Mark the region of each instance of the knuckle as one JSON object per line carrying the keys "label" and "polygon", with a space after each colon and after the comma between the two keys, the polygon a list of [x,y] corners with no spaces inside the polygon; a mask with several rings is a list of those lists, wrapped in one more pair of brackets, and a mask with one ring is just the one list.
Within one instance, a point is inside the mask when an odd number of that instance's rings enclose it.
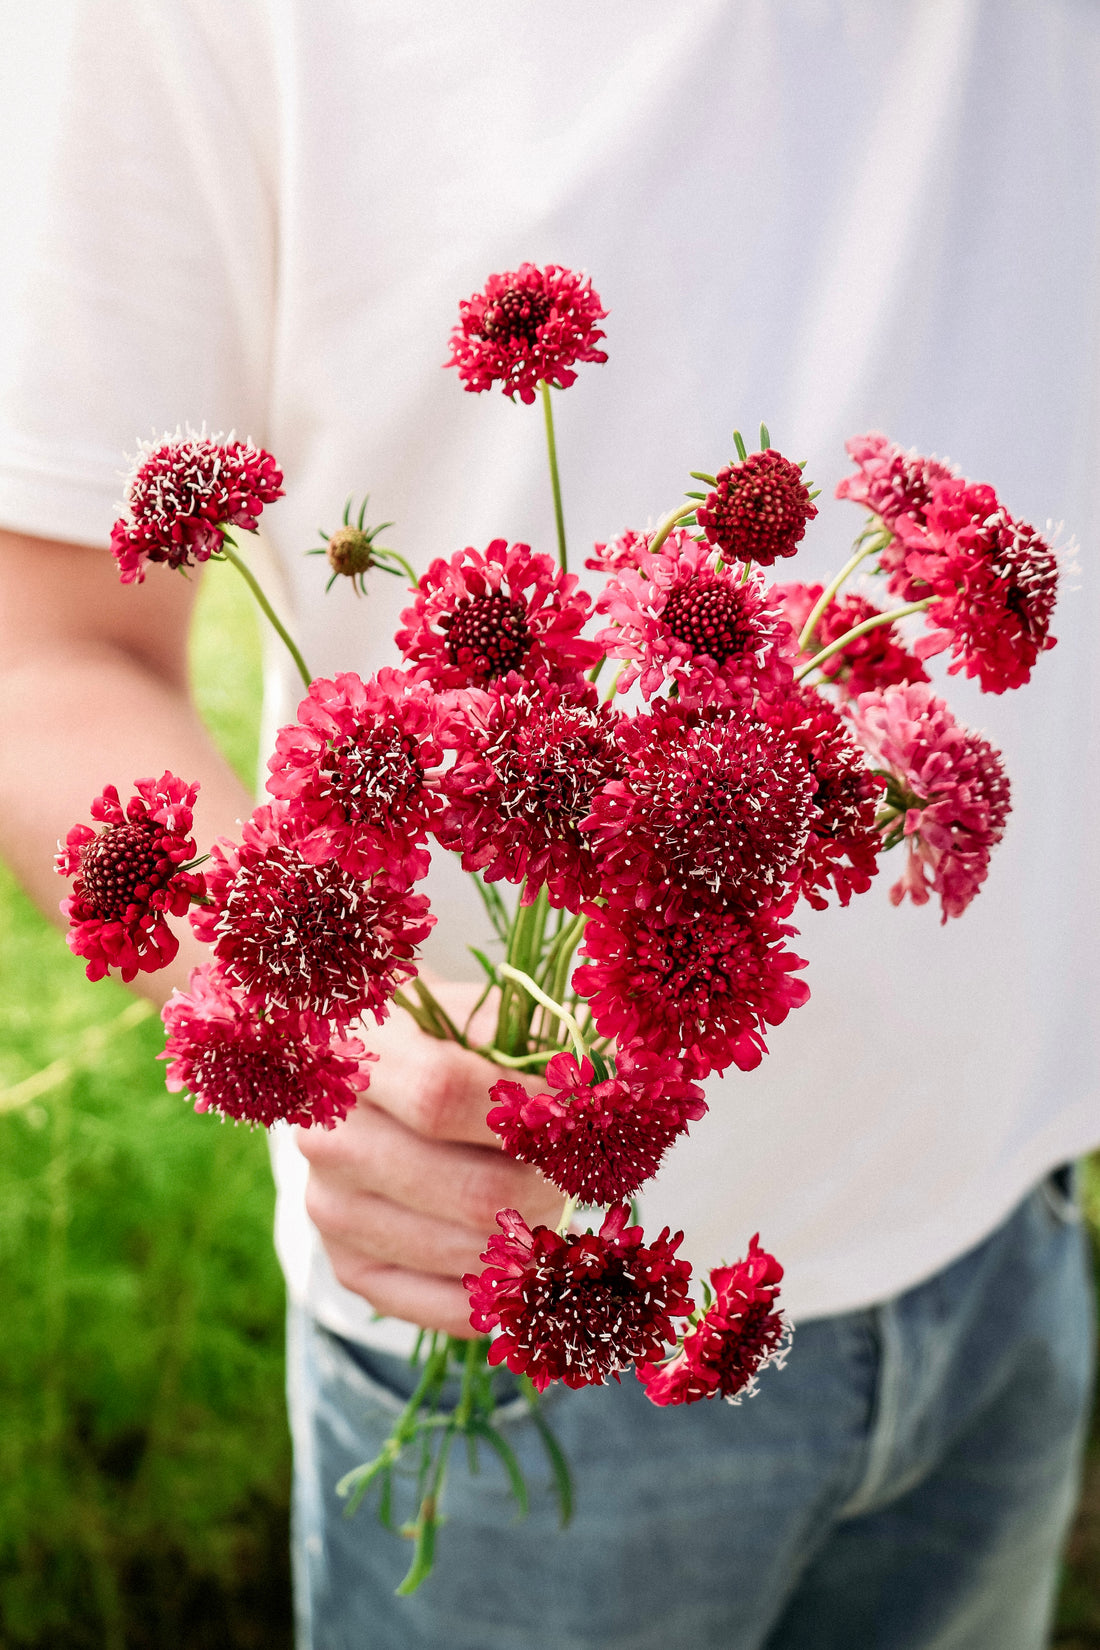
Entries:
{"label": "knuckle", "polygon": [[454,1084],[446,1064],[436,1058],[424,1062],[415,1085],[408,1097],[406,1115],[409,1125],[418,1133],[429,1138],[445,1138],[448,1124],[453,1110]]}

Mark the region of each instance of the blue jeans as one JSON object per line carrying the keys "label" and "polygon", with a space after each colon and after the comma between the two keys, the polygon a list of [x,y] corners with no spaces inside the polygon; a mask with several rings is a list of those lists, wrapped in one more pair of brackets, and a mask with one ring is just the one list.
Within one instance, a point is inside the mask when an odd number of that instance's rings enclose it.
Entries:
{"label": "blue jeans", "polygon": [[502,1421],[533,1492],[529,1517],[518,1522],[499,1463],[486,1450],[476,1478],[454,1450],[433,1575],[410,1600],[392,1596],[411,1556],[409,1543],[378,1527],[371,1501],[348,1521],[332,1489],[342,1474],[376,1453],[412,1380],[403,1360],[344,1343],[301,1314],[291,1321],[290,1389],[296,1453],[295,1548],[299,1650],[940,1650],[1040,1650],[1047,1637],[1060,1549],[1074,1505],[1092,1374],[1093,1313],[1085,1239],[1062,1174],[1042,1184],[991,1237],[932,1279],[881,1306],[802,1325],[785,1369],[766,1371],[758,1396],[737,1408],[714,1401],[670,1411],[652,1406],[632,1376],[606,1388],[546,1393],[544,1408],[572,1463],[578,1486],[574,1522],[561,1532],[539,1442],[518,1398]]}

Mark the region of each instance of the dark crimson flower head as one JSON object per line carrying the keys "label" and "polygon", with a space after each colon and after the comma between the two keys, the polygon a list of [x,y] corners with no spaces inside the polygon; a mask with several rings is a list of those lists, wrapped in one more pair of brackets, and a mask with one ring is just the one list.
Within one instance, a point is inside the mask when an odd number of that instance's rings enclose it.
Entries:
{"label": "dark crimson flower head", "polygon": [[731,561],[751,561],[763,566],[795,553],[808,524],[818,513],[802,475],[801,468],[770,447],[764,451],[750,454],[740,463],[724,466],[718,473],[715,486],[695,515],[709,542],[719,548],[724,558]]}
{"label": "dark crimson flower head", "polygon": [[786,689],[792,682],[791,666],[783,654],[789,640],[787,621],[757,575],[743,581],[739,566],[717,566],[718,554],[681,529],[674,529],[656,555],[642,551],[635,567],[625,566],[609,581],[597,604],[597,610],[609,614],[612,624],[595,638],[609,656],[629,661],[617,680],[621,692],[638,680],[647,700],[667,682],[675,682],[679,695],[692,701],[732,703],[753,691]]}
{"label": "dark crimson flower head", "polygon": [[594,793],[622,770],[621,753],[615,736],[619,714],[599,702],[592,686],[567,691],[541,678],[531,682],[513,672],[487,690],[470,689],[457,693],[441,734],[442,743],[456,750],[456,761],[439,782],[448,806],[434,833],[443,846],[461,853],[464,870],[482,872],[488,881],[502,879],[524,885],[523,902],[530,905],[545,886],[552,905],[576,910],[600,891],[600,875],[590,839],[579,827],[589,813]]}
{"label": "dark crimson flower head", "polygon": [[626,773],[597,793],[584,828],[592,834],[606,886],[615,888],[617,898],[673,909],[679,901],[705,897],[745,905],[779,894],[796,874],[810,827],[813,785],[797,746],[782,731],[742,711],[714,707],[693,713],[662,700],[649,713],[624,724],[620,735]]}
{"label": "dark crimson flower head", "polygon": [[879,765],[891,772],[886,798],[896,812],[896,823],[886,837],[905,840],[909,857],[904,875],[890,891],[896,905],[908,894],[916,905],[926,903],[933,892],[940,897],[943,921],[962,914],[986,878],[992,850],[1002,838],[1010,806],[1010,785],[999,754],[986,740],[957,723],[945,703],[923,683],[861,695],[852,708],[859,735]]}
{"label": "dark crimson flower head", "polygon": [[307,1010],[319,1018],[346,1023],[369,1011],[380,1022],[396,989],[415,974],[414,953],[434,924],[426,897],[390,886],[382,875],[363,883],[334,861],[314,864],[304,858],[288,821],[287,803],[260,805],[244,826],[242,844],[216,843],[207,875],[208,902],[193,911],[191,921],[198,938],[212,945],[225,977],[241,990],[247,1002],[293,1010]]}
{"label": "dark crimson flower head", "polygon": [[161,562],[177,569],[204,561],[223,547],[222,525],[253,531],[263,507],[282,496],[282,474],[271,455],[246,441],[191,431],[142,445],[124,491],[127,513],[112,528],[112,545],[123,583],[142,582],[148,562]]}
{"label": "dark crimson flower head", "polygon": [[218,971],[203,967],[192,972],[187,993],[175,992],[161,1013],[169,1036],[162,1057],[169,1062],[165,1084],[172,1093],[187,1090],[195,1099],[196,1112],[215,1111],[224,1117],[269,1127],[277,1121],[330,1128],[348,1114],[369,1082],[368,1062],[374,1059],[356,1038],[331,1036],[324,1024],[309,1013],[265,1011],[245,1003]]}
{"label": "dark crimson flower head", "polygon": [[577,362],[606,362],[606,353],[595,346],[606,336],[596,323],[607,315],[588,278],[555,264],[541,268],[526,262],[516,271],[490,275],[484,291],[460,303],[460,320],[451,337],[451,358],[445,365],[457,367],[465,389],[480,393],[499,381],[504,393],[532,404],[540,380],[564,389],[573,383],[577,374],[571,370]]}
{"label": "dark crimson flower head", "polygon": [[434,690],[486,684],[513,671],[531,677],[541,672],[548,679],[579,686],[584,672],[600,658],[600,649],[579,635],[590,611],[590,598],[577,587],[576,575],[562,573],[550,557],[498,538],[483,553],[469,547],[447,562],[436,558],[418,584],[415,604],[402,614],[403,627],[395,639],[416,680],[428,683]]}
{"label": "dark crimson flower head", "polygon": [[195,841],[191,834],[194,804],[199,787],[165,772],[159,780],[139,779],[124,811],[116,788],[110,785],[91,803],[91,816],[106,827],[98,832],[83,824],[72,827],[54,865],[60,875],[75,877],[72,894],[61,903],[61,911],[69,920],[68,944],[75,954],[87,959],[87,977],[92,980],[103,978],[111,967],[120,969],[124,981],[131,982],[139,971],[153,972],[170,964],[178,950],[178,940],[165,920],[168,915],[182,916],[204,889],[204,878],[186,867],[195,856]]}
{"label": "dark crimson flower head", "polygon": [[878,431],[850,438],[845,448],[857,466],[856,474],[845,477],[837,484],[835,497],[862,504],[891,530],[903,514],[922,522],[936,482],[958,476],[957,468],[948,463],[910,451],[906,452]]}
{"label": "dark crimson flower head", "polygon": [[503,1235],[492,1236],[482,1257],[486,1270],[462,1279],[471,1297],[471,1325],[482,1334],[500,1326],[489,1353],[490,1364],[505,1362],[514,1373],[527,1373],[538,1392],[558,1378],[573,1388],[604,1383],[632,1363],[657,1359],[676,1334],[671,1319],[690,1315],[690,1264],[674,1255],[683,1234],[670,1239],[667,1227],[647,1246],[641,1227],[627,1225],[629,1209],[623,1205],[609,1210],[598,1233],[562,1236],[545,1225],[530,1229],[516,1210],[503,1210],[497,1217]]}
{"label": "dark crimson flower head", "polygon": [[279,731],[267,791],[288,803],[288,818],[299,835],[301,856],[314,864],[336,860],[351,876],[365,879],[380,873],[394,889],[406,888],[426,873],[429,861],[427,836],[441,809],[432,771],[443,761],[431,699],[399,672],[385,667],[365,683],[353,672],[314,681],[298,709],[298,722]]}
{"label": "dark crimson flower head", "polygon": [[784,1270],[774,1257],[759,1248],[758,1233],[750,1240],[748,1256],[733,1266],[714,1268],[709,1275],[714,1294],[712,1305],[691,1325],[678,1352],[667,1362],[640,1364],[636,1372],[652,1402],[662,1406],[689,1403],[719,1395],[735,1405],[755,1393],[759,1372],[770,1363],[783,1367],[791,1332],[781,1312],[774,1308]]}
{"label": "dark crimson flower head", "polygon": [[742,1070],[754,1069],[767,1051],[765,1032],[809,999],[809,987],[793,974],[807,965],[782,943],[798,932],[782,919],[786,912],[761,905],[741,911],[707,900],[679,906],[675,917],[616,898],[589,917],[580,955],[588,959],[573,972],[573,990],[589,1001],[599,1034],[655,1051],[683,1055],[687,1075],[700,1077],[735,1063]]}
{"label": "dark crimson flower head", "polygon": [[669,1145],[707,1110],[702,1088],[685,1077],[679,1060],[642,1049],[621,1048],[612,1074],[598,1079],[590,1059],[579,1062],[569,1053],[559,1053],[548,1062],[545,1079],[547,1091],[533,1096],[520,1083],[508,1078],[499,1079],[490,1092],[494,1105],[486,1119],[511,1155],[534,1165],[567,1195],[578,1197],[583,1203],[604,1206],[628,1198],[656,1171]]}

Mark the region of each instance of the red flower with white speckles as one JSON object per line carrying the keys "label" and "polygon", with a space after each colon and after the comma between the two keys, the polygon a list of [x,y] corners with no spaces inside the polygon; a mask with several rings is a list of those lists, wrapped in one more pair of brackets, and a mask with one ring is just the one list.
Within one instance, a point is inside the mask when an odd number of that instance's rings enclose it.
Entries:
{"label": "red flower with white speckles", "polygon": [[486,691],[471,689],[456,695],[454,707],[441,732],[442,742],[457,750],[457,760],[440,781],[448,805],[435,833],[442,846],[461,852],[464,870],[482,872],[488,881],[525,882],[523,902],[530,904],[545,885],[551,905],[577,910],[583,900],[599,893],[600,875],[590,840],[580,829],[596,791],[621,771],[622,761],[615,735],[620,716],[599,701],[593,688],[568,692],[542,680],[531,682],[512,674]]}
{"label": "red flower with white speckles", "polygon": [[782,943],[798,932],[781,918],[787,913],[762,906],[742,912],[707,901],[681,907],[675,919],[617,900],[589,917],[580,954],[587,960],[573,972],[573,990],[588,1000],[599,1034],[661,1053],[683,1054],[688,1073],[698,1076],[736,1064],[742,1070],[754,1069],[767,1051],[765,1032],[809,999],[809,987],[793,975],[806,964]]}
{"label": "red flower with white speckles", "polygon": [[503,1077],[493,1087],[487,1121],[512,1156],[536,1166],[563,1192],[587,1204],[606,1205],[627,1199],[656,1171],[669,1145],[707,1110],[702,1088],[684,1077],[680,1061],[641,1049],[621,1048],[612,1074],[598,1079],[591,1060],[579,1061],[570,1053],[559,1053],[547,1063],[545,1080],[548,1091],[533,1096],[519,1082]]}
{"label": "red flower with white speckles", "polygon": [[127,515],[116,521],[110,538],[123,583],[143,582],[147,563],[160,561],[175,569],[205,561],[223,548],[222,525],[253,531],[263,507],[282,496],[282,474],[271,455],[246,441],[189,432],[142,445],[125,489]]}
{"label": "red flower with white speckles", "polygon": [[859,735],[881,765],[890,770],[886,801],[895,820],[886,833],[887,846],[903,840],[909,849],[906,870],[890,894],[896,905],[909,893],[915,904],[925,904],[933,892],[941,898],[942,920],[960,915],[977,893],[988,872],[990,854],[1003,835],[1010,806],[1010,787],[999,754],[988,742],[956,722],[947,707],[924,683],[862,695],[852,707]]}
{"label": "red flower with white speckles", "polygon": [[317,864],[335,859],[351,876],[366,879],[380,872],[395,888],[406,887],[427,873],[429,858],[426,838],[441,809],[432,771],[442,762],[443,751],[437,739],[435,712],[429,698],[398,671],[386,668],[366,682],[352,672],[314,681],[298,710],[298,723],[281,729],[269,767],[268,792],[289,804],[289,818],[299,834],[302,857]]}
{"label": "red flower with white speckles", "polygon": [[690,1314],[690,1264],[674,1255],[683,1234],[669,1240],[668,1227],[648,1246],[641,1228],[628,1226],[629,1209],[623,1205],[609,1210],[597,1234],[562,1236],[543,1225],[530,1230],[516,1210],[504,1210],[496,1217],[504,1235],[492,1235],[482,1257],[486,1270],[462,1279],[471,1297],[471,1325],[482,1334],[500,1326],[489,1352],[490,1364],[505,1362],[514,1373],[527,1373],[538,1392],[559,1378],[572,1388],[602,1384],[632,1363],[657,1359],[675,1335],[672,1319]]}
{"label": "red flower with white speckles", "polygon": [[[881,624],[854,640],[819,667],[823,675],[840,687],[846,697],[901,682],[928,681],[927,675],[919,658],[907,649],[895,624]],[[829,602],[818,621],[801,658],[806,659],[837,641],[849,631],[883,611],[859,593],[852,593]],[[791,584],[771,587],[770,595],[782,599],[784,612],[796,635],[800,634],[824,588],[820,585]]]}
{"label": "red flower with white speckles", "polygon": [[759,1248],[758,1233],[750,1240],[748,1256],[733,1266],[711,1269],[710,1278],[715,1300],[689,1329],[678,1352],[667,1363],[639,1365],[636,1372],[652,1402],[662,1406],[684,1404],[719,1396],[734,1404],[755,1393],[759,1372],[771,1362],[782,1368],[791,1334],[782,1313],[774,1308],[784,1270],[774,1257]]}
{"label": "red flower with white speckles", "polygon": [[381,876],[365,884],[333,861],[315,865],[304,859],[287,821],[287,803],[260,806],[244,826],[242,844],[216,843],[207,875],[208,903],[193,910],[191,922],[199,938],[212,945],[225,976],[241,990],[248,1002],[309,1011],[321,1019],[346,1023],[368,1012],[381,1022],[395,990],[416,973],[413,956],[434,925],[426,897],[390,887]]}
{"label": "red flower with white speckles", "polygon": [[958,476],[958,469],[949,463],[902,449],[878,431],[851,438],[846,444],[846,450],[857,466],[857,473],[843,478],[837,485],[835,497],[862,504],[892,529],[903,514],[922,522],[936,483]]}
{"label": "red flower with white speckles", "polygon": [[752,561],[763,567],[795,553],[808,524],[818,513],[802,475],[801,468],[771,448],[750,455],[740,463],[725,466],[717,474],[715,487],[696,511],[696,519],[711,544],[717,546],[728,561]]}
{"label": "red flower with white speckles", "polygon": [[540,380],[565,389],[577,378],[572,369],[577,362],[606,363],[606,353],[597,347],[605,335],[596,323],[607,315],[588,278],[558,265],[537,266],[526,262],[517,270],[488,276],[485,290],[460,303],[460,320],[451,337],[451,357],[446,366],[455,366],[466,390],[479,393],[499,382],[506,394],[532,404]]}
{"label": "red flower with white speckles", "polygon": [[493,540],[483,553],[469,547],[446,561],[436,558],[418,584],[415,604],[402,614],[403,627],[395,639],[416,680],[427,682],[434,690],[486,684],[514,671],[532,678],[541,672],[552,680],[579,685],[581,676],[600,656],[599,649],[579,635],[592,606],[586,593],[578,589],[576,575],[562,573],[548,556],[532,552],[527,545]]}
{"label": "red flower with white speckles", "polygon": [[595,571],[616,572],[625,569],[637,569],[645,557],[652,535],[628,529],[605,543],[596,543],[593,548],[593,554],[585,560],[585,567]]}
{"label": "red flower with white speckles", "polygon": [[161,1013],[169,1036],[162,1057],[169,1062],[165,1084],[172,1093],[186,1090],[195,1098],[195,1110],[269,1127],[277,1121],[329,1128],[348,1114],[369,1082],[368,1062],[374,1059],[356,1038],[332,1038],[323,1023],[308,1013],[267,1012],[248,1006],[217,971],[202,967],[191,973],[188,993],[175,992]]}
{"label": "red flower with white speckles", "polygon": [[186,866],[195,856],[195,842],[191,834],[194,802],[199,788],[165,771],[160,780],[140,779],[124,810],[117,789],[110,785],[91,803],[91,816],[106,827],[98,832],[83,824],[72,827],[54,862],[58,874],[75,878],[72,893],[59,907],[71,924],[66,939],[73,953],[87,959],[86,976],[93,981],[104,977],[110,968],[119,968],[124,981],[132,981],[138,972],[154,972],[168,965],[177,954],[179,942],[165,920],[168,915],[182,916],[204,889],[204,879]]}
{"label": "red flower with white speckles", "polygon": [[832,887],[843,906],[854,894],[866,891],[875,872],[881,840],[875,824],[884,781],[872,773],[836,709],[823,696],[810,689],[805,689],[768,712],[769,723],[795,744],[807,766],[814,788],[809,832],[799,872],[799,891],[816,910],[826,908],[825,892]]}
{"label": "red flower with white speckles", "polygon": [[608,614],[613,623],[595,638],[611,657],[629,661],[619,677],[618,688],[624,692],[638,679],[646,700],[667,682],[675,682],[681,698],[691,701],[731,703],[753,690],[783,690],[791,684],[792,673],[782,649],[789,640],[787,622],[757,574],[743,582],[739,567],[716,568],[717,554],[682,530],[673,530],[656,555],[645,553],[635,570],[624,568],[610,581],[597,602],[597,610]]}
{"label": "red flower with white speckles", "polygon": [[649,713],[624,724],[620,735],[625,770],[623,780],[612,780],[594,798],[592,812],[583,827],[592,835],[606,887],[614,888],[617,899],[674,910],[679,903],[701,897],[747,905],[777,894],[794,878],[806,845],[813,804],[813,784],[796,743],[762,720],[714,707],[690,714],[671,702],[659,701]]}

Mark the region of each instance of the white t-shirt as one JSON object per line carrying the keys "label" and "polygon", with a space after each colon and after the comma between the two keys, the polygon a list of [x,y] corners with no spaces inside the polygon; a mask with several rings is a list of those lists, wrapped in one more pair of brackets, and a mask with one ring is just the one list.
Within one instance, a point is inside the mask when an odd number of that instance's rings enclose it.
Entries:
{"label": "white t-shirt", "polygon": [[[799,915],[812,1000],[775,1031],[763,1066],[709,1083],[710,1109],[643,1198],[645,1224],[682,1226],[697,1269],[740,1255],[754,1230],[787,1266],[785,1297],[796,1319],[857,1307],[919,1282],[983,1237],[1047,1168],[1100,1142],[1097,1054],[1097,670],[1100,588],[1092,569],[1100,453],[1099,10],[1084,0],[894,0],[609,0],[608,4],[336,0],[83,0],[73,38],[52,182],[0,380],[0,522],[41,535],[105,544],[134,439],[186,422],[247,433],[278,455],[288,494],[265,518],[301,646],[315,673],[396,663],[391,639],[406,594],[378,576],[365,603],[344,586],[323,598],[324,564],[301,555],[363,490],[413,564],[500,536],[554,549],[539,414],[491,393],[471,397],[441,365],[459,299],[525,259],[587,269],[608,308],[608,366],[588,366],[557,404],[559,448],[575,565],[593,541],[656,518],[760,420],[825,491],[804,553],[779,576],[814,579],[838,565],[862,517],[832,498],[847,435],[876,427],[924,451],[946,452],[1026,519],[1063,519],[1084,548],[1055,620],[1060,641],[1023,692],[993,698],[952,679],[950,704],[1005,752],[1015,808],[983,893],[964,918],[941,928],[936,908],[889,907],[894,861],[849,909]],[[302,1205],[303,1162],[284,1141],[278,1241],[292,1290],[344,1334],[375,1335],[365,1303],[335,1286]],[[481,922],[477,903],[453,871],[433,883],[435,968],[472,976],[464,946]],[[272,674],[269,725],[292,717],[296,682],[280,665]]]}

